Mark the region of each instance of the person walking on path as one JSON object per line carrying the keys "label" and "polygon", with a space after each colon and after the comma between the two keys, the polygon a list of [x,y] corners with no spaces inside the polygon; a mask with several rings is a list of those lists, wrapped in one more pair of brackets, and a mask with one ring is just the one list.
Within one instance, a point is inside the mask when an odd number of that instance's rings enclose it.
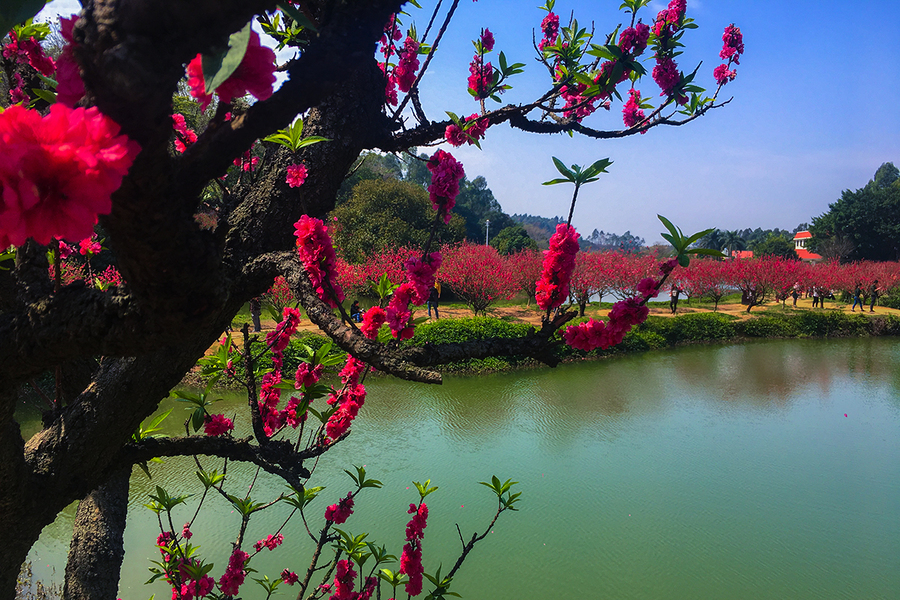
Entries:
{"label": "person walking on path", "polygon": [[876,278],[870,287],[869,292],[870,297],[869,300],[870,304],[869,308],[869,312],[874,312],[874,306],[876,302],[878,294],[878,281]]}
{"label": "person walking on path", "polygon": [[851,310],[853,312],[855,312],[855,308],[858,303],[862,311],[864,311],[864,305],[861,298],[862,292],[861,283],[857,282],[853,291],[853,304]]}
{"label": "person walking on path", "polygon": [[438,308],[440,292],[438,286],[440,285],[436,283],[431,289],[429,295],[427,302],[428,312],[429,318],[431,318],[431,312],[434,308],[434,313],[435,319],[439,319],[439,315]]}
{"label": "person walking on path", "polygon": [[252,320],[254,328],[254,332],[261,332],[261,304],[259,298],[254,298],[249,301],[249,307]]}
{"label": "person walking on path", "polygon": [[673,316],[676,312],[680,293],[683,292],[674,283],[671,287],[669,294],[670,294],[670,309]]}
{"label": "person walking on path", "polygon": [[816,287],[814,287],[812,293],[813,302],[812,303],[812,307],[815,308],[819,306],[819,302],[820,298],[819,293],[819,289]]}

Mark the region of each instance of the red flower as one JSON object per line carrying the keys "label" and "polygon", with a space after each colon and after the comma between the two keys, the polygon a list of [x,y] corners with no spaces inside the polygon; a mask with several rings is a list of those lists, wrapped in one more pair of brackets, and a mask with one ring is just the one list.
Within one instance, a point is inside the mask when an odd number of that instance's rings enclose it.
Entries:
{"label": "red flower", "polygon": [[111,194],[118,188],[140,149],[137,143],[119,134],[119,126],[96,108],[74,110],[58,103],[52,106],[49,114],[43,117],[36,111],[14,106],[0,114],[0,183],[0,247],[22,244],[31,236],[39,243],[48,244],[52,238],[81,239],[91,236],[99,214],[111,212]]}
{"label": "red flower", "polygon": [[[231,76],[215,90],[221,101],[228,103],[234,98],[240,98],[249,93],[261,101],[272,96],[275,80],[275,54],[271,49],[261,45],[258,33],[252,30],[248,46],[241,63]],[[213,97],[206,92],[202,64],[202,55],[198,54],[188,65],[187,70],[191,95],[199,101],[204,111],[210,103]]]}

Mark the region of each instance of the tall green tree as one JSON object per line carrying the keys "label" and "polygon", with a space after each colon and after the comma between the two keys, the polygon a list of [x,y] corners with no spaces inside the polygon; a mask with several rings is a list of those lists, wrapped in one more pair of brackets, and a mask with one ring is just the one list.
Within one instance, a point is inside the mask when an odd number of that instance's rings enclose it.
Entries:
{"label": "tall green tree", "polygon": [[783,235],[777,235],[771,232],[764,240],[754,243],[751,247],[755,257],[771,256],[775,256],[791,260],[800,260],[795,250],[793,242]]}
{"label": "tall green tree", "polygon": [[[371,179],[359,183],[354,189],[350,199],[335,209],[331,215],[334,241],[347,261],[360,263],[368,255],[386,248],[397,248],[405,246],[423,247],[428,238],[430,228],[436,217],[426,190],[414,184],[394,179]],[[448,225],[441,223],[437,230],[434,242],[438,244],[462,241],[465,236],[465,226],[462,217],[454,215]]]}
{"label": "tall green tree", "polygon": [[845,258],[851,260],[896,260],[900,255],[900,175],[893,163],[885,163],[878,170],[873,178],[866,186],[855,191],[845,190],[836,202],[829,204],[829,211],[814,218],[810,230],[814,237],[809,248],[815,251],[841,240],[846,247],[853,246]]}
{"label": "tall green tree", "polygon": [[501,255],[508,255],[513,254],[522,250],[537,250],[539,245],[530,237],[524,227],[518,224],[514,224],[499,231],[499,233],[490,240],[490,245],[497,249]]}
{"label": "tall green tree", "polygon": [[487,184],[486,179],[482,176],[478,176],[470,181],[465,178],[460,182],[460,191],[453,211],[465,219],[466,238],[474,242],[483,241],[485,234],[485,221],[490,220],[490,231],[498,232],[516,223],[504,212]]}

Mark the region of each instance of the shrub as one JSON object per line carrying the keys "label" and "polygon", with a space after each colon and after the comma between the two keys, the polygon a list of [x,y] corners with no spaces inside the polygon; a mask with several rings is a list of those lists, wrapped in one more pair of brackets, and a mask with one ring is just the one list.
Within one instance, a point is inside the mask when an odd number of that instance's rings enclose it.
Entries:
{"label": "shrub", "polygon": [[641,330],[649,330],[661,335],[670,345],[682,342],[697,342],[728,339],[733,338],[736,334],[734,322],[736,318],[732,316],[715,313],[693,313],[671,318],[658,317],[650,319],[641,326]]}
{"label": "shrub", "polygon": [[[521,337],[533,329],[531,325],[520,323],[514,323],[493,317],[473,317],[458,319],[442,319],[417,326],[413,338],[404,343],[418,347],[425,344],[460,343],[496,337],[503,338]],[[499,371],[532,361],[525,357],[494,357],[483,359],[469,359],[444,365],[440,370],[447,371],[461,371],[477,373]]]}
{"label": "shrub", "polygon": [[745,321],[741,321],[735,324],[736,332],[740,335],[748,337],[774,338],[779,337],[793,337],[797,336],[799,332],[795,318],[770,315],[762,315]]}
{"label": "shrub", "polygon": [[855,336],[868,334],[871,330],[869,318],[862,314],[848,314],[837,311],[810,311],[797,314],[796,321],[799,334],[803,335],[824,337],[837,336]]}

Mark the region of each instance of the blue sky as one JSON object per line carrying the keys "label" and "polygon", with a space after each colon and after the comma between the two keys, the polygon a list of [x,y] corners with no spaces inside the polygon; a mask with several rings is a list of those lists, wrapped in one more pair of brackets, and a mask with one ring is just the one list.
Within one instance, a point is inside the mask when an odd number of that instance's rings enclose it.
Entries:
{"label": "blue sky", "polygon": [[[572,187],[539,185],[557,175],[550,158],[555,155],[568,164],[588,164],[606,156],[614,161],[609,173],[582,190],[573,223],[586,236],[595,228],[620,234],[628,230],[652,243],[660,239],[657,212],[668,217],[687,232],[710,227],[729,229],[752,227],[791,229],[826,211],[844,190],[862,187],[884,161],[900,165],[900,38],[895,29],[900,20],[900,3],[895,0],[858,0],[853,3],[804,0],[688,0],[688,13],[700,27],[685,34],[686,49],[678,65],[687,72],[703,61],[698,77],[699,85],[712,89],[723,27],[733,22],[742,29],[746,50],[736,80],[725,86],[720,98],[734,96],[731,104],[681,128],[657,128],[642,136],[608,141],[527,134],[502,126],[490,129],[481,149],[452,149],[471,179],[482,174],[505,211],[549,216],[566,214]],[[422,97],[429,118],[440,121],[446,109],[465,116],[476,111],[477,103],[465,92],[472,42],[482,27],[489,27],[496,37],[496,50],[504,50],[510,61],[525,62],[527,72],[513,79],[503,103],[528,102],[549,82],[533,58],[532,33],[546,13],[536,8],[540,0],[485,0],[475,3],[463,1],[423,84]],[[565,20],[572,10],[582,25],[594,24],[599,37],[610,31],[627,16],[617,10],[620,0],[557,0],[556,10]],[[614,103],[611,112],[601,111],[585,123],[601,129],[621,129],[621,103]],[[77,5],[74,0],[57,0],[44,11],[69,15]],[[639,14],[648,23],[665,4],[655,1]],[[637,85],[646,96],[660,93],[649,77]],[[420,33],[424,28],[428,13],[410,8]]]}

